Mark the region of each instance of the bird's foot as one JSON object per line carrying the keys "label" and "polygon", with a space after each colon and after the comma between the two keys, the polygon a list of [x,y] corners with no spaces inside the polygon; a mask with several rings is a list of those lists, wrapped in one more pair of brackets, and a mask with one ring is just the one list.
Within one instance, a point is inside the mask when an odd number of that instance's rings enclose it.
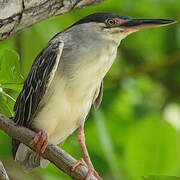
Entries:
{"label": "bird's foot", "polygon": [[82,159],[78,160],[74,165],[73,164],[72,171],[75,171],[77,167],[82,166],[86,166],[84,167],[88,168],[88,173],[86,177],[86,180],[90,180],[90,178],[93,174],[95,178],[96,176],[97,180],[101,180],[101,178],[92,166],[88,166],[85,161],[81,158]]}
{"label": "bird's foot", "polygon": [[90,180],[90,178],[93,174],[96,179],[97,177],[97,180],[101,180],[101,178],[95,169],[91,167],[88,167],[88,173],[86,177],[86,180]]}
{"label": "bird's foot", "polygon": [[36,149],[35,159],[37,160],[39,156],[40,153],[44,153],[45,150],[48,144],[48,138],[47,134],[45,130],[40,130],[38,134],[36,134],[34,138],[29,142],[29,144],[32,148],[35,147]]}
{"label": "bird's foot", "polygon": [[87,165],[83,159],[81,157],[80,160],[77,161],[73,166],[71,170],[74,172],[78,166],[83,166],[87,167]]}

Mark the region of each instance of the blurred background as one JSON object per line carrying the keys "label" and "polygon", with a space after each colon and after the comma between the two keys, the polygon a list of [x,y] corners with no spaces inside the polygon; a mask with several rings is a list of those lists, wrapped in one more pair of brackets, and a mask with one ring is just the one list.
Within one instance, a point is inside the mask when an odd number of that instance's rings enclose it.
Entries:
{"label": "blurred background", "polygon": [[[86,123],[85,127],[87,146],[94,166],[104,180],[140,180],[142,176],[147,176],[153,174],[169,175],[180,176],[180,23],[174,25],[155,29],[150,29],[135,33],[123,40],[119,48],[118,55],[110,71],[105,78],[104,87],[104,95],[102,104],[99,110],[96,112],[92,110]],[[0,43],[0,112],[10,117],[13,115],[13,105],[22,87],[23,82],[27,75],[35,58],[40,51],[56,33],[63,30],[82,17],[93,12],[107,11],[137,18],[168,18],[178,20],[180,19],[180,0],[140,0],[136,1],[126,0],[106,0],[101,4],[80,10],[58,17],[51,18],[8,38]],[[36,179],[40,180],[59,179],[66,180],[71,179],[52,164],[50,164],[46,170],[39,168],[28,174],[23,172],[21,168],[12,160],[11,153],[11,139],[4,133],[0,130],[0,159],[3,161],[11,180],[31,180]],[[78,159],[83,156],[77,140],[77,131],[61,146],[73,156]]]}

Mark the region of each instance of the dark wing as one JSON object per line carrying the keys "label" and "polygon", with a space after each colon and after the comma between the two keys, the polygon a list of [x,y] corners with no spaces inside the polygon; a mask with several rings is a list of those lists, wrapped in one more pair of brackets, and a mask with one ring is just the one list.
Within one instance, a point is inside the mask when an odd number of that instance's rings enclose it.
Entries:
{"label": "dark wing", "polygon": [[102,80],[100,87],[98,89],[96,96],[94,100],[93,105],[96,111],[98,109],[102,101],[103,93],[103,82]]}
{"label": "dark wing", "polygon": [[[13,119],[16,124],[21,126],[30,127],[32,121],[32,117],[35,113],[37,109],[39,104],[43,97],[53,78],[57,68],[61,55],[64,43],[59,38],[59,41],[51,41],[41,52],[37,57],[35,60],[34,64],[32,66],[31,70],[26,79],[22,90],[16,101],[14,108],[15,113],[15,117]],[[13,140],[12,145],[13,154],[13,158],[15,158],[15,155],[18,147],[20,143],[17,140]]]}

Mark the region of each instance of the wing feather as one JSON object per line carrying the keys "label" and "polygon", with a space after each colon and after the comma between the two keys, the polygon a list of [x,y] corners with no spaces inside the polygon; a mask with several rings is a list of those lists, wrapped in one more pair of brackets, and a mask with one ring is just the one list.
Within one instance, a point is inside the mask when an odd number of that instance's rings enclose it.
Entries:
{"label": "wing feather", "polygon": [[103,81],[102,81],[99,88],[97,90],[93,103],[93,104],[96,111],[99,107],[102,101],[103,93]]}
{"label": "wing feather", "polygon": [[[16,124],[21,126],[30,127],[33,118],[32,118],[34,114],[35,114],[39,104],[46,92],[54,76],[57,69],[58,63],[59,63],[64,44],[62,40],[60,38],[58,41],[53,40],[49,42],[49,43],[40,53],[35,60],[35,61],[32,66],[31,70],[26,79],[22,90],[16,101],[14,108],[15,113],[15,117],[13,119]],[[16,140],[13,140],[12,145],[13,154],[13,158],[15,158],[15,155],[20,142]]]}

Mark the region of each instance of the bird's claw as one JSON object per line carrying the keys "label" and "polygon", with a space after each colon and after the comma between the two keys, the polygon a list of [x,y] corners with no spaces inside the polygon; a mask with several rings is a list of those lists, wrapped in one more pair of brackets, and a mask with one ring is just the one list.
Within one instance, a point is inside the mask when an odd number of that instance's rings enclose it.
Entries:
{"label": "bird's claw", "polygon": [[88,168],[88,173],[85,180],[90,180],[90,177],[93,175],[97,180],[101,180],[101,178],[97,172],[96,172],[94,168],[92,169],[93,168]]}
{"label": "bird's claw", "polygon": [[48,138],[47,134],[45,130],[40,130],[38,134],[36,134],[34,138],[29,142],[29,144],[32,148],[35,147],[36,149],[35,160],[37,160],[39,156],[40,153],[44,153],[45,150],[48,144]]}
{"label": "bird's claw", "polygon": [[85,161],[81,158],[81,159],[76,162],[73,166],[71,170],[74,172],[75,171],[77,167],[82,166],[86,166],[84,167],[88,168],[88,172],[86,177],[85,180],[90,180],[90,178],[93,174],[95,178],[96,177],[97,180],[101,180],[101,178],[98,174],[94,169],[95,168],[89,167],[88,166]]}
{"label": "bird's claw", "polygon": [[73,165],[71,170],[74,172],[75,171],[77,167],[82,166],[88,167],[85,161],[81,158],[79,159],[81,160],[79,160]]}

